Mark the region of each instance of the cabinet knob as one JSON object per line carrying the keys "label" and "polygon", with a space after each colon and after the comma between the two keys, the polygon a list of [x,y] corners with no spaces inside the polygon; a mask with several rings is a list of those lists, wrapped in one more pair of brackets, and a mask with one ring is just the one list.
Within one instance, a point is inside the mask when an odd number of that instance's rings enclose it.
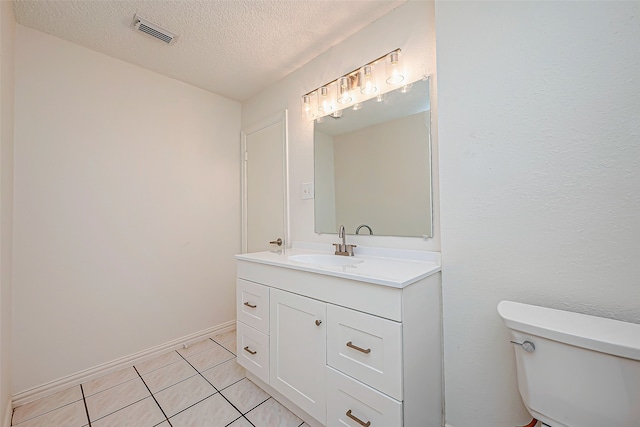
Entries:
{"label": "cabinet knob", "polygon": [[322,320],[316,320],[315,322],[316,326],[320,326],[322,324]]}
{"label": "cabinet knob", "polygon": [[353,420],[359,424],[364,427],[368,427],[371,425],[371,421],[364,422],[357,417],[352,414],[352,410],[350,408],[346,413],[347,417],[351,418]]}

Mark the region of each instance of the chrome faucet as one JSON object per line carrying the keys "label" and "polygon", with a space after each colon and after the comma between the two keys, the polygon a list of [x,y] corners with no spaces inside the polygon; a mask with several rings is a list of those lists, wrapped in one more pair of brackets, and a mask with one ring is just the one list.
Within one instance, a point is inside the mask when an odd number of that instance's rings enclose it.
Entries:
{"label": "chrome faucet", "polygon": [[348,256],[354,256],[353,250],[357,245],[346,244],[345,232],[345,228],[342,224],[339,229],[338,237],[342,239],[342,243],[334,243],[335,251],[335,255]]}
{"label": "chrome faucet", "polygon": [[373,235],[372,228],[365,224],[362,224],[358,226],[355,233],[356,235],[359,234],[360,229],[363,228],[363,227],[368,229],[370,235]]}

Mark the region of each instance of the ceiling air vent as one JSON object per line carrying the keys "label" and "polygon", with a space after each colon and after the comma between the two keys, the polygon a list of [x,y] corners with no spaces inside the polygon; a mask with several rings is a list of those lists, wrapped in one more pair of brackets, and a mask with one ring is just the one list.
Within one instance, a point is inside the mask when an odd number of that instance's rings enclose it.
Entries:
{"label": "ceiling air vent", "polygon": [[167,44],[173,44],[177,36],[163,28],[147,20],[136,15],[134,15],[133,25],[134,29],[159,40]]}

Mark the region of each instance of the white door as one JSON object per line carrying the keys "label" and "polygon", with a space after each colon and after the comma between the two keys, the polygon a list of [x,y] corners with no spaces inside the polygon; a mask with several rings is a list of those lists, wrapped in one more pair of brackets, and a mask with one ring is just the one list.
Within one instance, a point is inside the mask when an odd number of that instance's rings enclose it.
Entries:
{"label": "white door", "polygon": [[283,113],[275,115],[261,123],[242,132],[242,145],[244,161],[243,174],[243,225],[242,248],[244,253],[284,248],[288,244],[287,208],[287,199],[286,124],[286,109]]}
{"label": "white door", "polygon": [[270,385],[324,425],[326,420],[326,307],[325,303],[273,288],[270,289]]}

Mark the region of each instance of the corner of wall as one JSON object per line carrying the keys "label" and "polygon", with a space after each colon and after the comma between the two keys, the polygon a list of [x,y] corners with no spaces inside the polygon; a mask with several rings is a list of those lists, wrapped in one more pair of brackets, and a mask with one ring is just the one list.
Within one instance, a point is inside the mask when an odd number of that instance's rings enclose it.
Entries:
{"label": "corner of wall", "polygon": [[13,172],[14,106],[14,57],[15,19],[13,9],[13,2],[0,2],[0,326],[0,419],[6,427],[10,426],[12,411],[11,389],[12,381],[11,359],[12,343],[11,331],[12,327],[12,276],[13,218]]}

